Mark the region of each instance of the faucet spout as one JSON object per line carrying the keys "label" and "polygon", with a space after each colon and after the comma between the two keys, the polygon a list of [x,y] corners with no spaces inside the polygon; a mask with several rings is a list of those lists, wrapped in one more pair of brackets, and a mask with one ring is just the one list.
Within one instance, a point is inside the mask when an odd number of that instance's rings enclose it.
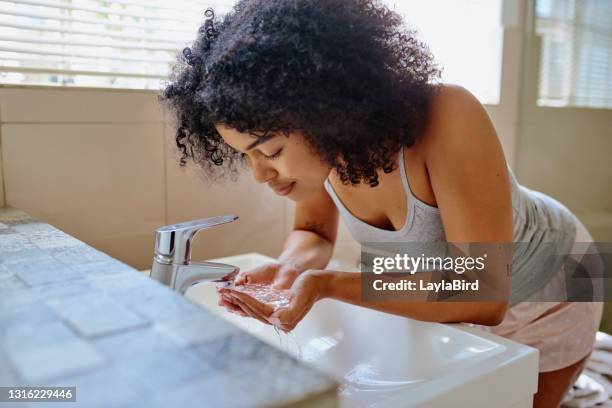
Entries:
{"label": "faucet spout", "polygon": [[190,286],[204,281],[229,280],[238,272],[240,268],[230,265],[206,261],[191,261],[191,254],[192,242],[198,232],[219,225],[235,221],[238,217],[234,215],[228,215],[192,221],[160,227],[156,231],[156,242],[155,251],[150,277],[168,286],[172,289],[184,294]]}
{"label": "faucet spout", "polygon": [[184,295],[190,286],[203,282],[230,280],[234,276],[239,272],[239,268],[235,266],[225,264],[206,261],[193,261],[187,265],[178,265],[176,276],[172,286],[175,290]]}

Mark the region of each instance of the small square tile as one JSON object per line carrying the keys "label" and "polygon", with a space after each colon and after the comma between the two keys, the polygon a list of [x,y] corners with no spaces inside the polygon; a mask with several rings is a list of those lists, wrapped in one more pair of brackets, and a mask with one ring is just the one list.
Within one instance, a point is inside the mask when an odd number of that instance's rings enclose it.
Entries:
{"label": "small square tile", "polygon": [[[20,311],[16,311],[8,316],[3,323],[7,324],[6,330],[3,330],[0,342],[8,354],[21,350],[32,350],[46,347],[52,345],[66,343],[79,340],[79,337],[67,326],[61,320],[51,309],[44,305],[37,305]],[[42,337],[40,333],[46,333]]]}
{"label": "small square tile", "polygon": [[44,251],[32,245],[27,246],[29,247],[22,247],[17,250],[13,251],[4,251],[0,250],[1,255],[0,259],[0,263],[8,267],[11,263],[16,262],[18,263],[23,261],[24,259],[28,259],[34,262],[38,259],[43,258],[47,258],[48,254]]}
{"label": "small square tile", "polygon": [[52,380],[69,376],[76,375],[102,367],[104,364],[104,360],[100,354],[95,351],[92,346],[86,342],[81,341],[72,341],[61,344],[55,344],[39,349],[27,350],[18,350],[10,354],[11,358],[18,370],[22,379],[28,383],[43,383]]}
{"label": "small square tile", "polygon": [[149,325],[148,321],[139,315],[101,293],[91,293],[83,295],[61,299],[51,300],[47,302],[56,312],[60,316],[83,337],[92,337],[108,335],[113,333],[131,330]]}
{"label": "small square tile", "polygon": [[172,321],[191,315],[196,315],[203,312],[201,308],[178,296],[164,296],[157,298],[150,298],[147,302],[132,305],[133,308],[153,321],[157,322]]}
{"label": "small square tile", "polygon": [[138,378],[139,382],[152,394],[161,390],[168,390],[195,379],[213,375],[215,371],[210,365],[203,361],[188,350],[177,348],[172,349],[167,349],[162,353],[145,353],[135,354],[129,358],[120,361],[114,360],[113,365],[129,375]]}
{"label": "small square tile", "polygon": [[21,385],[14,368],[10,362],[8,355],[7,355],[0,346],[0,385],[5,387],[16,386]]}
{"label": "small square tile", "polygon": [[1,263],[0,266],[0,279],[7,278],[14,276],[11,272],[6,269]]}
{"label": "small square tile", "polygon": [[224,320],[206,312],[191,317],[173,321],[160,322],[153,327],[169,338],[178,345],[183,347],[200,344],[208,341],[226,337],[234,334],[238,334],[242,332],[240,329]]}
{"label": "small square tile", "polygon": [[17,327],[25,325],[32,327],[60,321],[59,316],[50,308],[40,301],[36,301],[31,303],[21,304],[13,304],[9,307],[0,307],[0,345],[8,332],[13,330]]}
{"label": "small square tile", "polygon": [[[202,407],[213,408],[223,408],[230,407],[235,408],[264,406],[264,404],[259,405],[255,404],[251,397],[251,393],[237,385],[234,377],[225,373],[214,372],[209,376],[171,388],[162,390],[153,396],[153,406],[160,407],[179,406],[183,408],[198,408]],[[271,407],[274,401],[268,401]]]}
{"label": "small square tile", "polygon": [[41,302],[41,299],[29,287],[27,288],[20,288],[4,293],[0,297],[0,311],[6,310],[10,310],[16,307],[25,306]]}
{"label": "small square tile", "polygon": [[13,209],[6,209],[6,208],[2,210],[1,216],[2,222],[6,225],[10,226],[27,224],[32,223],[38,223],[39,221],[28,214],[22,211]]}
{"label": "small square tile", "polygon": [[16,231],[24,235],[30,235],[50,233],[54,234],[61,233],[58,229],[48,224],[42,222],[36,221],[37,222],[32,222],[14,225],[12,228]]}
{"label": "small square tile", "polygon": [[179,348],[169,339],[150,327],[140,329],[116,334],[110,336],[93,339],[92,344],[101,352],[106,356],[114,361],[127,361],[132,358],[141,354],[162,354]]}
{"label": "small square tile", "polygon": [[131,273],[136,270],[130,266],[109,258],[109,259],[102,261],[77,264],[71,265],[72,269],[73,269],[84,275],[91,276],[95,275],[104,276],[110,275],[114,276],[121,273]]}
{"label": "small square tile", "polygon": [[70,265],[78,265],[93,262],[100,262],[112,259],[107,255],[88,246],[84,245],[77,246],[52,248],[51,248],[46,251],[51,256],[65,264]]}
{"label": "small square tile", "polygon": [[2,234],[0,241],[0,252],[4,256],[8,256],[4,253],[16,252],[28,249],[37,249],[37,247],[25,236],[21,234],[18,233],[14,234]]}
{"label": "small square tile", "polygon": [[24,325],[14,328],[6,333],[3,340],[5,351],[22,380],[29,384],[41,383],[92,370],[104,366],[104,358],[93,346],[79,338],[61,322],[53,322],[39,325]]}
{"label": "small square tile", "polygon": [[0,270],[0,296],[7,292],[11,292],[15,290],[22,289],[26,287],[22,281],[12,274],[2,275]]}
{"label": "small square tile", "polygon": [[33,261],[29,259],[25,259],[20,262],[14,262],[9,265],[5,265],[5,268],[12,272],[27,284],[31,286],[55,282],[64,282],[68,280],[83,278],[83,275],[51,257],[40,258]]}
{"label": "small square tile", "polygon": [[85,245],[83,242],[54,228],[50,229],[40,230],[34,233],[28,234],[29,240],[36,246],[42,249],[47,249]]}
{"label": "small square tile", "polygon": [[[73,402],[59,403],[59,406],[72,407],[95,407],[104,408],[108,407],[127,408],[139,407],[142,399],[146,394],[146,390],[137,379],[130,376],[113,366],[106,366],[96,370],[75,376],[71,376],[59,381],[52,382],[49,386],[62,387],[76,387],[76,404]],[[56,401],[51,406],[56,408]]]}
{"label": "small square tile", "polygon": [[107,275],[89,274],[84,277],[91,285],[93,287],[100,291],[107,292],[112,295],[118,297],[124,296],[128,297],[134,291],[132,290],[141,288],[147,291],[155,290],[161,294],[169,294],[168,290],[164,287],[157,285],[151,286],[148,278],[142,276],[138,273],[134,271],[130,271],[125,273],[121,273],[116,275]]}
{"label": "small square tile", "polygon": [[44,302],[58,299],[62,299],[89,294],[92,296],[96,295],[97,291],[84,279],[78,279],[61,282],[54,282],[37,286],[31,288],[31,291],[39,297]]}

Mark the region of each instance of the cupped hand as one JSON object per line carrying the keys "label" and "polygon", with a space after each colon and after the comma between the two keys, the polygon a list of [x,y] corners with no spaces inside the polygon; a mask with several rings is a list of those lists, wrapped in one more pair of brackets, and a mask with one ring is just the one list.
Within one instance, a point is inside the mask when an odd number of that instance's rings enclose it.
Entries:
{"label": "cupped hand", "polygon": [[290,302],[288,306],[279,308],[275,310],[267,316],[266,320],[275,326],[286,332],[293,330],[297,325],[311,309],[315,302],[325,296],[326,281],[325,278],[319,275],[316,270],[310,270],[301,274],[294,282],[290,289]]}
{"label": "cupped hand", "polygon": [[[234,286],[222,286],[216,287],[221,299],[219,304],[225,306],[232,312],[237,313],[243,316],[250,316],[266,324],[270,324],[265,318],[274,311],[274,306],[264,302],[251,295],[245,285]],[[288,292],[288,290],[284,290],[283,292]]]}
{"label": "cupped hand", "polygon": [[223,288],[219,288],[220,294],[230,299],[241,308],[244,315],[250,316],[268,324],[272,324],[286,332],[293,330],[313,306],[316,301],[324,297],[325,290],[325,286],[323,278],[317,275],[315,271],[306,271],[297,277],[288,291],[289,303],[287,306],[276,308],[273,305],[264,303],[245,293],[230,287]]}
{"label": "cupped hand", "polygon": [[[264,284],[276,289],[286,289],[290,287],[300,272],[289,265],[277,262],[268,262],[257,267],[242,271],[231,273],[222,279],[229,282],[233,281],[234,285],[253,284]],[[226,284],[217,285],[217,291],[219,295],[218,305],[225,307],[228,311],[239,314],[243,316],[249,316],[249,314],[235,302],[233,302],[233,298],[229,296],[223,296],[218,289]]]}

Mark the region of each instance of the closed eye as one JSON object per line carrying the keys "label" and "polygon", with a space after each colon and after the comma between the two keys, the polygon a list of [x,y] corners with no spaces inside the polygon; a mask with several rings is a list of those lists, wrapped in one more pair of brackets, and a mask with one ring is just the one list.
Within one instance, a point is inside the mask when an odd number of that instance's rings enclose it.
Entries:
{"label": "closed eye", "polygon": [[283,149],[284,148],[280,148],[277,152],[270,156],[268,156],[264,155],[265,158],[269,160],[273,160],[279,157]]}

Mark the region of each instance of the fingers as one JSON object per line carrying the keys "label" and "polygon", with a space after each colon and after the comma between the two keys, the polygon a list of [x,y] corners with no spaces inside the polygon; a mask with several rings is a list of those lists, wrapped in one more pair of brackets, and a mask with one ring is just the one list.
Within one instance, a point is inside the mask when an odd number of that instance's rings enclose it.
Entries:
{"label": "fingers", "polygon": [[287,314],[286,308],[282,308],[284,309],[280,309],[270,316],[268,318],[269,323],[282,330],[285,332],[289,332],[293,330],[297,323],[289,323],[290,321],[293,322],[293,318]]}
{"label": "fingers", "polygon": [[240,285],[252,283],[265,282],[267,278],[265,271],[260,268],[255,268],[257,269],[252,269],[244,271],[239,272],[236,276],[234,283],[236,285]]}
{"label": "fingers", "polygon": [[236,304],[248,315],[266,324],[270,324],[265,318],[273,312],[273,308],[269,305],[264,304],[260,302],[248,295],[239,291],[227,288],[219,290],[225,296],[227,296]]}
{"label": "fingers", "polygon": [[260,316],[265,317],[269,316],[274,310],[272,306],[261,302],[249,295],[239,291],[228,289],[229,294],[235,299],[239,299],[242,303],[246,304],[249,308],[259,314]]}
{"label": "fingers", "polygon": [[236,276],[234,282],[235,285],[242,285],[248,283],[248,273],[245,271],[240,271]]}
{"label": "fingers", "polygon": [[289,305],[278,309],[268,316],[268,321],[272,324],[280,328],[285,331],[290,331],[294,329],[297,324],[301,321],[311,308],[314,302],[310,296],[298,292],[293,294]]}
{"label": "fingers", "polygon": [[233,281],[239,273],[240,271],[241,270],[237,269],[221,278],[225,281]]}
{"label": "fingers", "polygon": [[277,289],[287,289],[291,288],[293,282],[293,278],[289,276],[285,275],[278,277],[271,285],[272,288]]}
{"label": "fingers", "polygon": [[257,270],[258,271],[243,271],[236,275],[236,277],[234,281],[234,285],[241,285],[253,283],[267,283],[269,277],[265,275],[261,271]]}
{"label": "fingers", "polygon": [[279,267],[279,263],[267,263],[245,271],[240,271],[236,276],[234,281],[235,285],[239,285],[253,283],[263,283],[267,284],[271,283],[274,278],[275,277]]}
{"label": "fingers", "polygon": [[225,307],[229,312],[236,313],[243,316],[247,316],[245,312],[237,305],[236,305],[230,297],[222,295],[219,301],[219,305]]}
{"label": "fingers", "polygon": [[265,324],[270,324],[269,322],[262,317],[256,312],[252,310],[249,306],[237,298],[232,296],[232,300],[242,308],[243,312],[250,316],[251,317],[256,319]]}
{"label": "fingers", "polygon": [[247,316],[246,315],[242,310],[242,309],[233,303],[231,298],[226,295],[227,294],[222,293],[220,289],[222,287],[218,286],[217,285],[216,290],[219,296],[218,305],[224,307],[230,312],[239,314],[243,316]]}

